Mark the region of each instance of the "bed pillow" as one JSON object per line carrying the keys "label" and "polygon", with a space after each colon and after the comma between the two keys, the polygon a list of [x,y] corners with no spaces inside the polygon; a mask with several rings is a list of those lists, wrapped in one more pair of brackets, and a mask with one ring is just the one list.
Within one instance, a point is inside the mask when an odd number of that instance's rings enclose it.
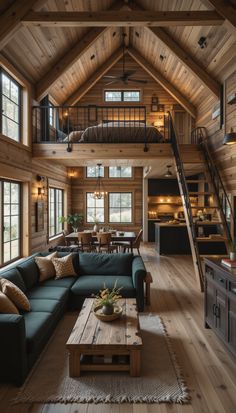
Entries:
{"label": "bed pillow", "polygon": [[73,257],[72,253],[61,258],[53,258],[52,261],[54,265],[56,274],[56,277],[54,278],[58,279],[71,276],[77,276],[77,275],[74,269],[73,262]]}
{"label": "bed pillow", "polygon": [[76,142],[80,141],[82,135],[84,131],[83,130],[79,130],[77,131],[73,131],[69,133],[69,137],[68,135],[64,140],[64,142]]}
{"label": "bed pillow", "polygon": [[9,314],[19,314],[19,312],[17,308],[11,301],[4,293],[0,291],[0,313]]}
{"label": "bed pillow", "polygon": [[35,257],[35,261],[39,269],[39,282],[42,282],[48,279],[53,278],[55,277],[56,273],[54,265],[52,260],[57,257],[57,252],[53,252],[53,253],[44,257]]}
{"label": "bed pillow", "polygon": [[7,279],[1,278],[0,280],[0,284],[2,292],[3,293],[7,296],[10,301],[17,307],[17,309],[25,311],[30,311],[30,304],[28,299],[25,295],[17,286]]}

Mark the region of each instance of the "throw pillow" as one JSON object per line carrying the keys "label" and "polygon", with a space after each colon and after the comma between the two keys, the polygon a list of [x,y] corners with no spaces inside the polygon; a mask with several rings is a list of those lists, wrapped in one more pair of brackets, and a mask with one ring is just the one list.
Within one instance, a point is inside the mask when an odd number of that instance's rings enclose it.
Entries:
{"label": "throw pillow", "polygon": [[47,279],[55,277],[56,274],[54,265],[53,264],[52,259],[57,257],[57,252],[53,252],[53,253],[45,257],[35,257],[35,261],[39,269],[39,282],[41,282],[47,280]]}
{"label": "throw pillow", "polygon": [[22,291],[13,283],[7,279],[2,278],[1,277],[0,282],[2,293],[4,293],[8,298],[17,308],[17,309],[25,311],[30,311],[30,304],[28,299]]}
{"label": "throw pillow", "polygon": [[0,313],[9,314],[19,314],[19,312],[17,308],[16,307],[4,293],[0,291]]}
{"label": "throw pillow", "polygon": [[74,269],[73,264],[73,258],[72,254],[70,254],[61,258],[53,258],[52,261],[54,265],[56,273],[56,279],[58,279],[70,276],[75,276],[77,275]]}

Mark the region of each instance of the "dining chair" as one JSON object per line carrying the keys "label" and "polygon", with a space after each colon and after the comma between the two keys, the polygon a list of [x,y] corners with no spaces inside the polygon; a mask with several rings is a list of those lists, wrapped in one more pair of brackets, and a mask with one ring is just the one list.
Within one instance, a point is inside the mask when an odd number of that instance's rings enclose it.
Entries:
{"label": "dining chair", "polygon": [[118,252],[118,247],[117,245],[112,243],[112,238],[111,233],[101,232],[102,233],[97,233],[96,238],[97,236],[98,246],[98,250],[99,252],[103,252],[110,253],[115,251]]}
{"label": "dining chair", "polygon": [[79,245],[81,249],[82,252],[86,251],[87,252],[91,252],[96,250],[96,247],[93,243],[92,232],[78,232],[78,237]]}
{"label": "dining chair", "polygon": [[138,234],[135,239],[132,243],[132,245],[130,241],[128,241],[120,242],[119,245],[123,252],[125,253],[127,251],[128,253],[131,249],[132,247],[132,250],[137,249],[139,256],[140,254],[140,249],[139,251],[142,236],[143,232],[143,229],[141,228],[138,233]]}

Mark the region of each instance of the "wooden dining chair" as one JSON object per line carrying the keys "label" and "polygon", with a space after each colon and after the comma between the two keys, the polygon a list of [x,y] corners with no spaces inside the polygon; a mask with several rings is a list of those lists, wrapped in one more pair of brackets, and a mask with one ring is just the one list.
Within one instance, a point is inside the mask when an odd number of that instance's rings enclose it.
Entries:
{"label": "wooden dining chair", "polygon": [[79,245],[81,249],[82,252],[93,252],[96,250],[96,246],[93,243],[92,232],[78,232],[78,237]]}
{"label": "wooden dining chair", "polygon": [[132,243],[128,241],[126,243],[125,241],[121,243],[120,242],[120,247],[125,254],[126,250],[128,252],[132,249],[132,250],[137,249],[139,256],[140,254],[140,249],[139,251],[142,236],[143,232],[143,229],[141,228],[138,233],[138,234],[135,239]]}
{"label": "wooden dining chair", "polygon": [[112,238],[111,233],[101,232],[102,233],[97,233],[98,249],[99,252],[103,252],[110,253],[116,251],[114,252],[118,252],[118,247],[117,245],[112,243]]}

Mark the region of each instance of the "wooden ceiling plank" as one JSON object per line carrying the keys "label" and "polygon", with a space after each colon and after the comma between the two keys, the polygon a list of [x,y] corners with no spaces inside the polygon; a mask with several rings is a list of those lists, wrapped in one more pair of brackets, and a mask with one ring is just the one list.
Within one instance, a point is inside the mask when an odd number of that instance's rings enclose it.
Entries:
{"label": "wooden ceiling plank", "polygon": [[208,10],[194,11],[150,11],[146,10],[131,12],[126,10],[116,11],[107,11],[90,12],[86,11],[80,12],[66,12],[62,11],[50,12],[37,12],[31,11],[24,16],[23,21],[25,25],[72,27],[89,27],[126,26],[158,26],[163,27],[168,26],[187,26],[207,26],[220,25],[224,22],[224,18],[215,11]]}
{"label": "wooden ceiling plank", "polygon": [[4,11],[0,17],[0,50],[4,48],[6,45],[12,38],[21,26],[23,17],[29,12],[34,5],[41,7],[46,1],[40,1],[40,3],[36,0],[15,0],[13,4],[9,8]]}
{"label": "wooden ceiling plank", "polygon": [[80,87],[64,102],[64,105],[72,106],[76,104],[106,73],[112,68],[122,56],[123,52],[122,49],[119,48],[92,76]]}
{"label": "wooden ceiling plank", "polygon": [[149,63],[147,61],[144,57],[139,54],[139,52],[132,48],[129,48],[127,51],[132,58],[151,76],[183,107],[192,117],[196,118],[196,110],[195,106],[190,103],[188,99],[183,96],[181,92],[174,87],[166,78]]}
{"label": "wooden ceiling plank", "polygon": [[194,58],[179,45],[164,29],[155,27],[157,28],[150,28],[153,34],[167,46],[169,50],[174,53],[177,57],[190,71],[193,74],[216,96],[219,97],[220,95],[220,83],[216,80],[202,67],[194,59]]}
{"label": "wooden ceiling plank", "polygon": [[208,0],[208,1],[215,9],[220,15],[230,22],[230,23],[236,30],[236,8],[233,4],[228,1],[218,0]]}

